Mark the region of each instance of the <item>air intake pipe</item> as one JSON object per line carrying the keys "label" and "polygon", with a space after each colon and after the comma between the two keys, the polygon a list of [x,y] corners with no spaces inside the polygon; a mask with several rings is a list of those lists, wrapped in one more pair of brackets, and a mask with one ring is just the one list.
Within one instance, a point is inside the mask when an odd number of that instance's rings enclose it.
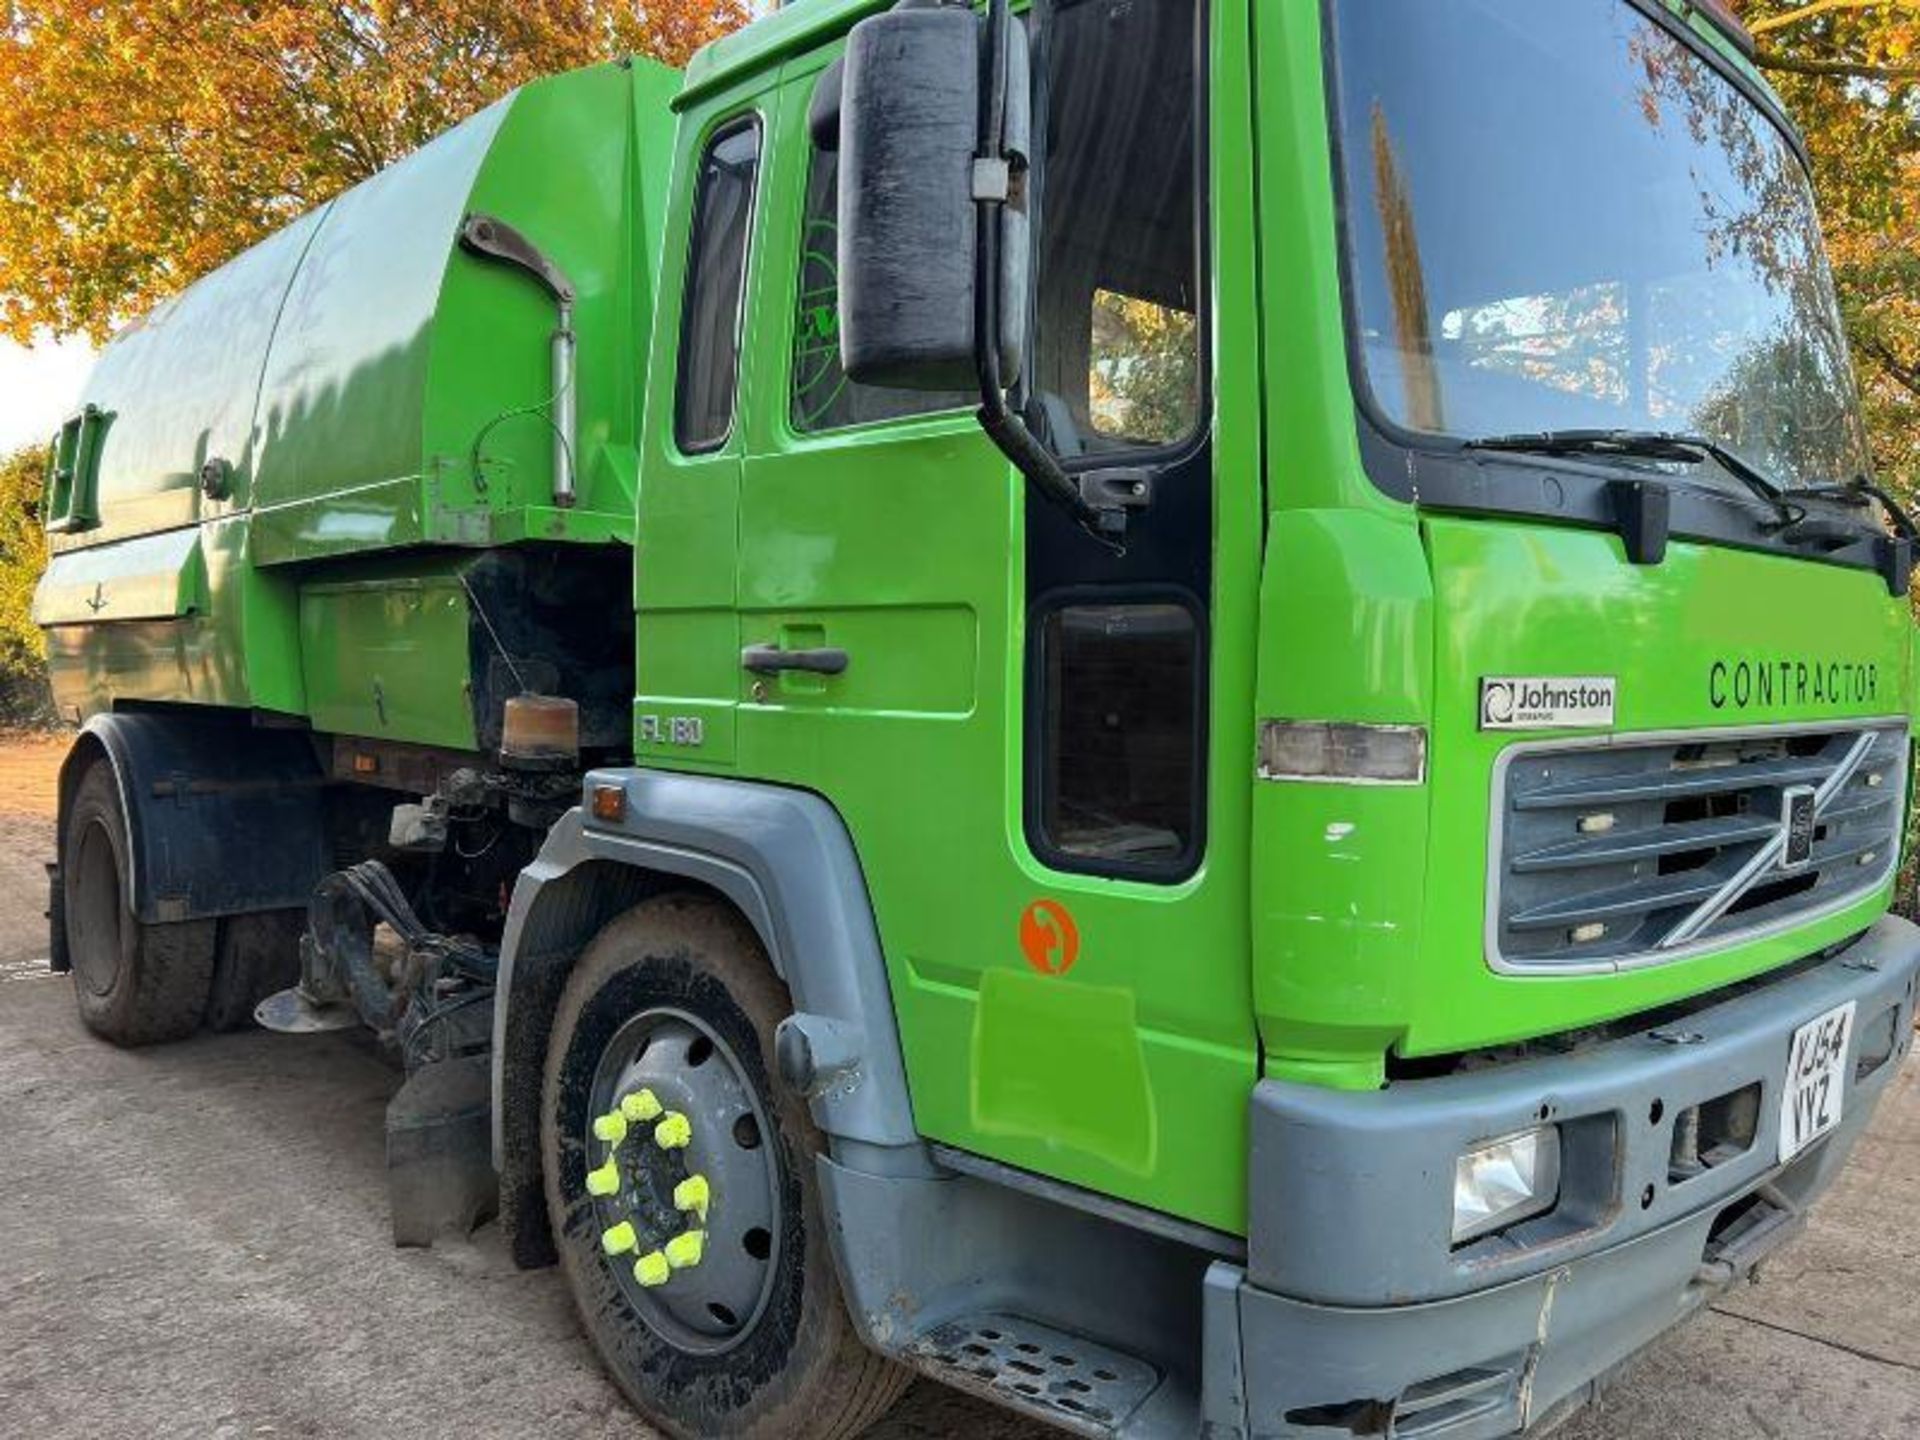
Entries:
{"label": "air intake pipe", "polygon": [[475,255],[517,268],[537,282],[555,302],[558,323],[552,337],[550,422],[553,430],[553,498],[556,505],[570,508],[577,496],[575,468],[577,416],[576,395],[576,338],[572,327],[576,291],[564,272],[520,231],[496,217],[473,213],[464,220],[458,237],[462,248]]}

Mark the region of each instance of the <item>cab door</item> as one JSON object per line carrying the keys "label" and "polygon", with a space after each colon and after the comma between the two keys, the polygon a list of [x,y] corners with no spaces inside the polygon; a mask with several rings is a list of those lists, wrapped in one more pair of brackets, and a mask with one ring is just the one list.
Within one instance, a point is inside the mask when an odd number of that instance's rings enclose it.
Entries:
{"label": "cab door", "polygon": [[681,125],[674,191],[664,242],[652,354],[657,358],[648,377],[635,555],[636,651],[635,752],[638,760],[722,769],[733,764],[735,745],[735,573],[744,433],[742,397],[752,368],[752,351],[743,343],[746,305],[761,246],[765,155],[773,124],[769,84],[761,79],[708,103]]}
{"label": "cab door", "polygon": [[[1257,1068],[1246,957],[1245,795],[1252,768],[1247,625],[1238,612],[1224,635],[1215,590],[1232,579],[1250,606],[1250,563],[1215,560],[1214,447],[1198,412],[1145,462],[1167,495],[1126,555],[1116,555],[1030,495],[973,419],[978,397],[885,391],[851,384],[838,368],[834,224],[838,159],[809,133],[808,112],[834,48],[791,63],[780,78],[763,257],[753,294],[738,576],[738,768],[823,793],[841,812],[862,859],[888,964],[919,1129],[943,1145],[1229,1230],[1244,1223],[1244,1105]],[[1060,431],[1087,421],[1076,464],[1127,448],[1091,432],[1096,310],[1096,277],[1061,250],[1054,261],[1079,292],[1057,300],[1071,341],[1051,357],[1061,395],[1041,397]],[[1200,295],[1158,295],[1197,335]],[[1093,0],[1104,25],[1147,8]],[[1119,193],[1112,178],[1069,204]]]}

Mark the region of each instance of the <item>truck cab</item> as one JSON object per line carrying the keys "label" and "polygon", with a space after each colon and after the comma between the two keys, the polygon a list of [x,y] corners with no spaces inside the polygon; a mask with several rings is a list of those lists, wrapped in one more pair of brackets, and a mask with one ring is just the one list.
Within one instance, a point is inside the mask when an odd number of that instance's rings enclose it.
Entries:
{"label": "truck cab", "polygon": [[[631,734],[568,749],[538,795],[504,721],[424,746],[289,698],[268,733],[333,747],[311,784],[333,799],[287,824],[339,856],[346,810],[508,814],[511,903],[467,920],[464,983],[486,994],[490,1166],[517,1256],[561,1263],[602,1360],[643,1413],[678,1434],[853,1435],[921,1371],[1081,1434],[1480,1438],[1550,1429],[1632,1355],[1771,1255],[1833,1179],[1912,1042],[1920,932],[1889,913],[1904,848],[1912,752],[1912,523],[1876,488],[1800,140],[1728,14],[1706,1],[1047,0],[1030,11],[802,0],[703,50],[677,86],[635,196],[631,376],[582,285],[581,353],[602,367],[558,471],[629,479],[631,594],[604,584],[605,554],[499,648],[562,653],[548,688],[603,697],[631,618]],[[366,874],[321,885],[296,1002],[359,1003],[353,976],[322,995],[341,895],[392,921]],[[87,915],[135,877],[82,870],[84,823],[63,862],[64,950],[101,953]],[[474,591],[460,547],[516,542],[467,530],[418,539],[451,603],[512,613],[513,589]],[[394,575],[289,551],[299,597],[389,592]],[[120,706],[91,670],[98,724],[192,711],[187,693]],[[421,833],[411,814],[357,852],[390,860]],[[564,211],[534,212],[530,242],[565,248]],[[413,911],[431,912],[433,872],[403,872]]]}

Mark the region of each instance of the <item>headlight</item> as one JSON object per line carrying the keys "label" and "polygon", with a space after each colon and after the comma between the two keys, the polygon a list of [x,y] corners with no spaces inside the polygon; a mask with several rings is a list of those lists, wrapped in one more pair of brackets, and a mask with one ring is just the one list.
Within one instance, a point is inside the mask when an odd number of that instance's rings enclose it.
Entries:
{"label": "headlight", "polygon": [[1484,1142],[1457,1158],[1454,1186],[1452,1240],[1457,1245],[1550,1210],[1558,1198],[1560,1175],[1560,1140],[1558,1127],[1547,1126]]}

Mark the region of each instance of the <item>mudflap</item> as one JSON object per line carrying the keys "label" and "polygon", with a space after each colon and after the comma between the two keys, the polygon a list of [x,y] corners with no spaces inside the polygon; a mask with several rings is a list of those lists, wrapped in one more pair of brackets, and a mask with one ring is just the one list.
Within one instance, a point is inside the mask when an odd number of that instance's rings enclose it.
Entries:
{"label": "mudflap", "polygon": [[49,924],[49,971],[56,974],[71,973],[71,965],[65,916],[64,886],[60,867],[57,862],[47,862],[46,867],[49,889],[48,903],[44,915]]}
{"label": "mudflap", "polygon": [[304,907],[327,866],[323,795],[325,781],[307,731],[250,726],[246,716],[224,711],[193,713],[181,706],[171,711],[98,714],[89,720],[62,766],[57,864],[63,863],[68,804],[84,771],[100,754],[111,764],[122,799],[131,850],[126,872],[129,908],[137,919],[148,925]]}
{"label": "mudflap", "polygon": [[426,1065],[414,1072],[388,1105],[386,1121],[387,1168],[394,1244],[404,1247],[427,1247],[444,1238],[464,1238],[498,1211],[498,1184],[491,1157],[491,1090],[489,1057],[483,1054]]}

